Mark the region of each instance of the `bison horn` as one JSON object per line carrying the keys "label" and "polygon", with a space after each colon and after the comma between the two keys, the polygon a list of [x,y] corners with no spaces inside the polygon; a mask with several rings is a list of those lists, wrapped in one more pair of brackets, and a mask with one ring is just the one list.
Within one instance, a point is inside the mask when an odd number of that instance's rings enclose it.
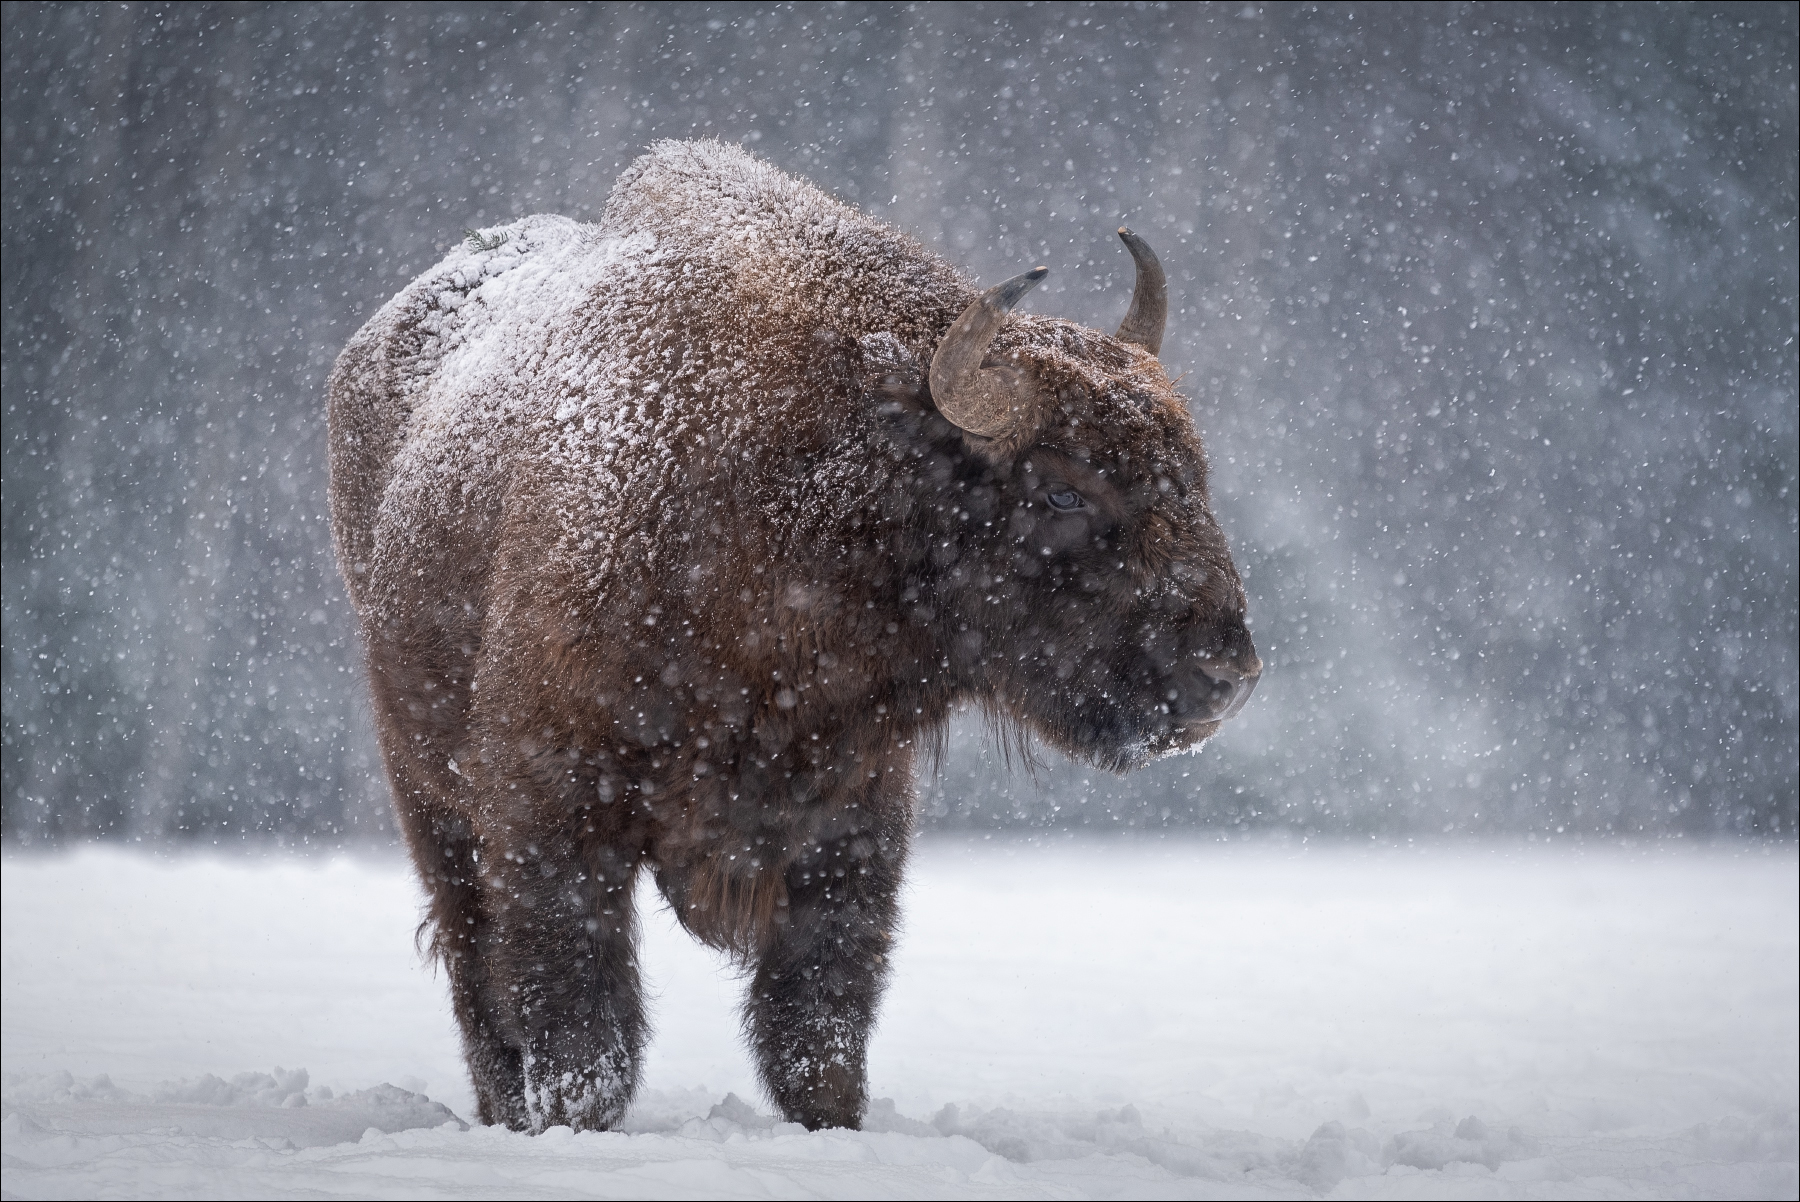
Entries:
{"label": "bison horn", "polygon": [[1048,268],[1041,266],[991,288],[963,311],[942,339],[930,363],[929,380],[933,400],[941,416],[973,435],[992,438],[1003,436],[1036,415],[1026,412],[1032,391],[1017,369],[981,367],[987,350],[1014,306],[1048,274]]}
{"label": "bison horn", "polygon": [[1141,345],[1155,356],[1160,353],[1167,316],[1166,280],[1159,260],[1144,239],[1125,227],[1120,227],[1117,233],[1133,257],[1136,267],[1136,281],[1130,307],[1116,334],[1120,340]]}

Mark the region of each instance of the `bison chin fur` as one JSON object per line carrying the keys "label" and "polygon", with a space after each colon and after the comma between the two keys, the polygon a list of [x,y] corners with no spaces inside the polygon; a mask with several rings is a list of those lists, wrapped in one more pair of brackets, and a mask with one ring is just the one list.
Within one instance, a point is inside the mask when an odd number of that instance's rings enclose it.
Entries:
{"label": "bison chin fur", "polygon": [[1243,703],[1260,669],[1244,619],[1244,593],[1209,502],[1206,459],[1186,407],[1156,357],[1166,308],[1161,268],[1141,238],[1121,230],[1139,272],[1131,310],[1116,336],[1012,310],[1043,268],[982,291],[915,242],[729,145],[662,142],[625,172],[597,226],[533,216],[457,249],[386,304],[345,346],[329,381],[333,539],[366,646],[375,721],[398,820],[428,895],[430,946],[446,969],[481,1120],[523,1130],[611,1128],[630,1104],[648,1031],[637,961],[636,881],[647,870],[687,931],[745,968],[744,1028],[765,1090],[782,1116],[810,1127],[859,1125],[866,1104],[865,1057],[895,938],[920,749],[941,751],[946,718],[958,705],[981,705],[1009,758],[1031,765],[1027,734],[1116,772],[1207,737]]}

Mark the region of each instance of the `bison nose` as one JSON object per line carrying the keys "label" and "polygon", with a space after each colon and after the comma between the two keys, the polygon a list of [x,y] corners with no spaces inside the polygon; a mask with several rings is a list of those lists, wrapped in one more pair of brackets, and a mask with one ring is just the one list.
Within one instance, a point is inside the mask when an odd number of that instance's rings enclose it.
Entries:
{"label": "bison nose", "polygon": [[1240,660],[1202,659],[1194,662],[1188,688],[1183,690],[1183,717],[1189,720],[1220,722],[1234,717],[1248,701],[1260,677],[1261,661],[1252,654]]}

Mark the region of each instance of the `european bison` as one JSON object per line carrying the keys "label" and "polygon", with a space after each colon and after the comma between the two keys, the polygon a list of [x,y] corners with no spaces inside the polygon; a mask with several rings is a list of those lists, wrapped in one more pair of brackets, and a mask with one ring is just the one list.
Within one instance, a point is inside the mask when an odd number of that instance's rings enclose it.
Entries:
{"label": "european bison", "polygon": [[865,1108],[865,1049],[886,971],[910,830],[916,753],[960,702],[977,702],[1071,754],[1122,772],[1209,736],[1244,703],[1261,669],[1244,621],[1245,596],[1208,498],[1206,459],[1186,408],[1157,359],[1166,311],[1162,270],[1141,238],[1119,231],[1138,268],[1132,308],[1116,335],[1010,310],[1047,272],[1041,267],[983,292],[914,241],[727,144],[664,141],[628,168],[597,225],[538,215],[472,240],[390,300],[344,348],[329,383],[332,517],[337,554],[365,636],[375,715],[399,819],[430,898],[431,949],[447,968],[482,1121],[524,1130],[612,1127],[632,1099],[646,1027],[634,946],[633,881],[645,865],[688,931],[751,970],[745,1025],[765,1087],[782,1114],[811,1128],[858,1125]]}

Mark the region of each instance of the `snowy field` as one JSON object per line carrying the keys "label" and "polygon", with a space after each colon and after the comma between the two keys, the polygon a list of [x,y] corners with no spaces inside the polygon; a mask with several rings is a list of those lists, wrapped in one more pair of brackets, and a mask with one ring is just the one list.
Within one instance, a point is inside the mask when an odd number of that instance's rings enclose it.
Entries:
{"label": "snowy field", "polygon": [[1798,983],[1796,851],[1790,847],[1591,849],[1449,845],[1420,850],[975,838],[920,843],[894,981],[870,1058],[874,1107],[867,1132],[809,1134],[768,1117],[734,1035],[735,978],[648,903],[643,927],[657,1026],[642,1099],[622,1133],[527,1137],[463,1124],[471,1109],[441,983],[412,951],[419,896],[399,859],[156,859],[103,850],[3,862],[4,1196],[13,1197],[1024,1197],[1795,1198]]}

